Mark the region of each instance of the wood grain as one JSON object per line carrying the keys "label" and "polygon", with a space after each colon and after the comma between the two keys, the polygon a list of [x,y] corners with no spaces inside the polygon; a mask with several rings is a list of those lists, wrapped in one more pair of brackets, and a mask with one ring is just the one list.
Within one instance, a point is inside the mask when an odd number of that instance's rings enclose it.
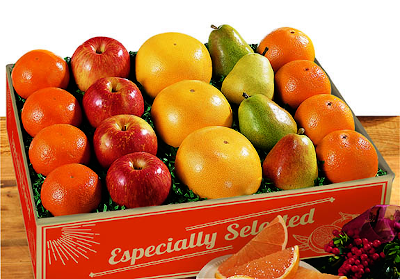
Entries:
{"label": "wood grain", "polygon": [[399,170],[400,166],[399,152],[400,148],[400,116],[374,117],[370,117],[358,117],[358,118],[377,148],[384,158],[393,172],[395,173],[395,177],[392,188],[391,200],[391,204],[400,205],[400,174]]}
{"label": "wood grain", "polygon": [[[5,118],[1,116],[0,121],[1,145],[1,256],[2,260],[1,265],[2,279],[34,279],[27,242],[15,177],[8,141],[5,123]],[[357,117],[360,121],[390,167],[395,174],[399,174],[400,125],[400,116],[390,117]],[[400,180],[397,176],[394,181],[392,189],[391,204],[395,204],[400,205]]]}

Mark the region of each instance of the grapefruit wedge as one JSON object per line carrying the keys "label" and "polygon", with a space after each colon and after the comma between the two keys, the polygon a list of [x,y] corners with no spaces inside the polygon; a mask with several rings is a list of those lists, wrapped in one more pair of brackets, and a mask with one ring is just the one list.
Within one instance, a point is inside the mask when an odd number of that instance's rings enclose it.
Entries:
{"label": "grapefruit wedge", "polygon": [[259,279],[293,279],[296,274],[299,264],[300,259],[298,246],[295,246],[279,251],[254,260],[237,267],[234,267],[228,270],[224,271],[226,273],[216,273],[216,278],[220,278],[223,279],[238,275],[243,275]]}
{"label": "grapefruit wedge", "polygon": [[287,226],[286,228],[285,220],[283,220],[282,216],[278,215],[260,232],[254,237],[241,249],[235,254],[230,257],[219,266],[217,273],[222,274],[226,274],[229,270],[265,256],[285,249],[288,239]]}
{"label": "grapefruit wedge", "polygon": [[305,279],[303,278],[312,279],[347,279],[347,277],[345,276],[340,276],[327,274],[318,272],[319,271],[312,270],[299,266],[296,274],[294,278],[292,279]]}
{"label": "grapefruit wedge", "polygon": [[285,222],[282,217],[278,215],[260,232],[254,237],[241,249],[235,254],[230,257],[219,266],[218,271],[221,274],[226,274],[228,270],[242,265],[251,261],[282,250],[286,248],[288,237],[287,228]]}

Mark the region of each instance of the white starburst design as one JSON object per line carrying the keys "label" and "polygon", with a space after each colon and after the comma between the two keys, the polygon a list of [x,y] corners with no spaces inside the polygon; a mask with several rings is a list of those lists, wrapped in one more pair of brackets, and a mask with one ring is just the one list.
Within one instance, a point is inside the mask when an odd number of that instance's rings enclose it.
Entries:
{"label": "white starburst design", "polygon": [[51,265],[53,261],[61,261],[62,265],[66,265],[67,261],[72,260],[77,264],[79,259],[84,258],[89,259],[90,252],[97,253],[97,252],[94,246],[100,244],[99,242],[95,241],[95,237],[99,235],[99,233],[93,232],[92,227],[96,225],[82,225],[68,226],[61,228],[61,235],[58,239],[52,240],[46,240],[47,249],[48,263]]}

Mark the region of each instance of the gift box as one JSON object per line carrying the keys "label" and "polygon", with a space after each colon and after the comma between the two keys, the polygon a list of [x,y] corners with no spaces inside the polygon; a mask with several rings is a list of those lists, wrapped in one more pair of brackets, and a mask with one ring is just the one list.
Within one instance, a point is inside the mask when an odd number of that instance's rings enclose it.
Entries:
{"label": "gift box", "polygon": [[[12,65],[6,65],[7,83],[6,102],[7,108],[7,129],[33,268],[36,278],[181,278],[195,276],[206,263],[215,258],[236,252],[278,214],[285,219],[289,235],[288,246],[298,245],[302,259],[326,256],[324,246],[331,238],[333,230],[339,229],[346,223],[375,204],[389,204],[394,174],[378,151],[380,175],[371,178],[324,185],[295,190],[290,190],[211,200],[204,200],[147,207],[55,217],[40,217],[34,195],[32,178],[20,116],[20,109],[17,104],[17,96],[13,88],[11,78]],[[356,130],[371,140],[356,117],[354,115]],[[343,98],[331,80],[333,95]]]}

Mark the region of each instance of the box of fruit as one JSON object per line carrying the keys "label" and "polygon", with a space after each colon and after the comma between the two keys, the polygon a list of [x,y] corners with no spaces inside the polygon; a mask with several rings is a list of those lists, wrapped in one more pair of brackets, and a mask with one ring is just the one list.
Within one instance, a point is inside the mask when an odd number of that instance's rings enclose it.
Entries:
{"label": "box of fruit", "polygon": [[324,246],[331,240],[331,233],[375,204],[389,204],[394,175],[333,83],[316,60],[312,42],[304,33],[293,28],[277,28],[256,45],[247,44],[234,28],[225,25],[214,28],[207,43],[203,44],[193,37],[179,33],[162,33],[149,38],[137,52],[130,52],[117,40],[101,36],[90,39],[76,49],[72,56],[63,59],[48,50],[34,50],[25,54],[14,64],[7,65],[7,128],[35,278],[180,278],[196,276],[203,266],[214,258],[235,253],[279,214],[288,229],[288,246],[299,246],[301,259],[327,256]]}

